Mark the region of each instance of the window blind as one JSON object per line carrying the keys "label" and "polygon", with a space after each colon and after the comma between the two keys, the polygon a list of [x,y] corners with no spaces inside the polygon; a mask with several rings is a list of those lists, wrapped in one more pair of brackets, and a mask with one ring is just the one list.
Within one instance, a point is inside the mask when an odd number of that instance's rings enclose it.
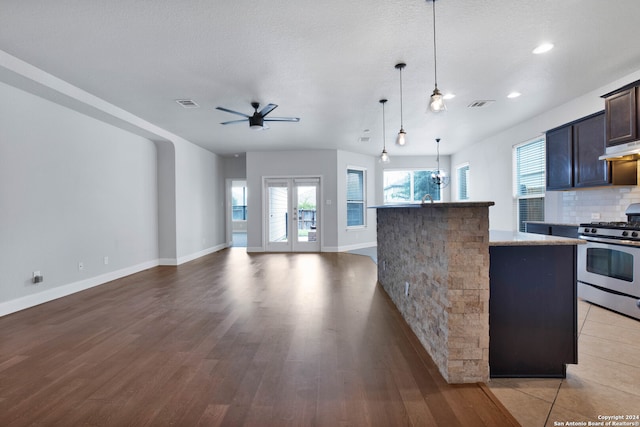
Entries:
{"label": "window blind", "polygon": [[348,169],[347,172],[347,226],[361,226],[365,225],[364,220],[365,207],[364,190],[364,170]]}
{"label": "window blind", "polygon": [[518,226],[519,231],[525,231],[525,221],[540,221],[544,220],[545,165],[546,160],[545,155],[545,142],[543,138],[523,145],[516,147],[516,188],[515,190],[517,206]]}
{"label": "window blind", "polygon": [[458,193],[458,200],[469,200],[468,189],[468,183],[469,165],[465,165],[457,168],[457,179],[458,183],[457,187]]}

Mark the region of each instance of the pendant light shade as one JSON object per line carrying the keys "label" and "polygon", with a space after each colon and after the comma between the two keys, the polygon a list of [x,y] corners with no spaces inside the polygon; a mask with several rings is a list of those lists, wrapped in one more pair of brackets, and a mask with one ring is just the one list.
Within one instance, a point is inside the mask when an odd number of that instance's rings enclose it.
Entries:
{"label": "pendant light shade", "polygon": [[441,112],[446,110],[446,105],[445,105],[443,96],[438,88],[437,81],[437,55],[436,32],[436,13],[435,4],[436,0],[431,0],[433,4],[433,41],[434,63],[434,88],[433,92],[430,97],[429,106],[429,111],[436,113]]}
{"label": "pendant light shade", "polygon": [[390,162],[390,158],[386,150],[386,142],[385,115],[385,104],[387,101],[387,99],[382,99],[379,101],[382,105],[382,113],[383,121],[382,119],[383,141],[383,148],[382,152],[380,156],[380,160],[382,163],[386,163]]}
{"label": "pendant light shade", "polygon": [[436,185],[440,187],[441,189],[447,187],[450,181],[450,176],[444,171],[440,167],[439,148],[440,138],[436,138],[437,148],[437,170],[432,172],[431,177],[432,182]]}
{"label": "pendant light shade", "polygon": [[399,63],[395,65],[395,68],[399,70],[400,76],[400,99],[401,121],[401,127],[396,139],[396,145],[403,146],[407,143],[406,132],[403,126],[403,103],[402,72],[403,68],[407,65],[404,63]]}

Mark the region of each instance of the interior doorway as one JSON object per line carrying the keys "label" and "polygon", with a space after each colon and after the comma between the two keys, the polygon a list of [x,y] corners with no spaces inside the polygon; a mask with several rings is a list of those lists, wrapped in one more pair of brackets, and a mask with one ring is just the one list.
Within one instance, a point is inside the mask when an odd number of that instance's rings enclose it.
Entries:
{"label": "interior doorway", "polygon": [[230,242],[232,247],[247,247],[247,185],[246,180],[231,180],[230,191],[231,198],[230,207],[231,229]]}
{"label": "interior doorway", "polygon": [[314,177],[308,178],[299,177],[295,178],[271,178],[265,179],[264,193],[265,207],[265,212],[263,228],[265,232],[266,250],[270,252],[319,252],[321,235],[320,230],[320,177]]}

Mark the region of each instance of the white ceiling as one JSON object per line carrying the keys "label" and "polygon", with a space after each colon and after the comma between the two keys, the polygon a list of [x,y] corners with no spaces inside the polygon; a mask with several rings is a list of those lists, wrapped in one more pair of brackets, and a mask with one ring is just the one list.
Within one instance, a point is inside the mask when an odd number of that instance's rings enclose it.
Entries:
{"label": "white ceiling", "polygon": [[[439,89],[457,94],[442,116],[424,113],[434,83],[432,2],[423,0],[278,0],[266,2],[243,0],[58,0],[54,1],[0,0],[0,49],[152,123],[216,153],[226,155],[257,150],[310,149],[339,149],[375,155],[382,149],[382,112],[379,98],[386,98],[386,143],[391,155],[435,154],[435,137],[442,138],[441,153],[448,154],[640,69],[639,29],[640,0],[438,0],[436,4]],[[272,116],[300,116],[300,123],[270,123],[270,130],[254,132],[245,123],[223,126],[218,123],[239,118],[214,108],[220,106],[251,113],[250,101],[279,104]],[[408,63],[403,73],[404,99],[404,124],[410,144],[402,149],[392,145],[400,126],[399,73],[393,66],[400,61]],[[544,55],[532,55],[531,50],[542,41],[554,42],[555,49]],[[472,101],[494,99],[494,105],[480,109],[466,108]],[[201,108],[184,110],[175,99],[193,99]],[[510,101],[505,95],[515,90],[523,95]],[[358,141],[363,135],[372,137],[368,144]]]}

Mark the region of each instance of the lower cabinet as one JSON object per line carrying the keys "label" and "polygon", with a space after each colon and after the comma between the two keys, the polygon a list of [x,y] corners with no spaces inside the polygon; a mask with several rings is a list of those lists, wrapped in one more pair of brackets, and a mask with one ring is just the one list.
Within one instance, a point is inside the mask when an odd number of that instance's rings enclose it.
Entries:
{"label": "lower cabinet", "polygon": [[490,377],[565,377],[567,363],[577,363],[577,312],[576,245],[490,246],[490,281],[489,328],[490,332],[489,355]]}
{"label": "lower cabinet", "polygon": [[578,238],[578,225],[560,224],[556,224],[536,222],[525,222],[525,228],[526,232],[531,233],[549,235],[573,238]]}

